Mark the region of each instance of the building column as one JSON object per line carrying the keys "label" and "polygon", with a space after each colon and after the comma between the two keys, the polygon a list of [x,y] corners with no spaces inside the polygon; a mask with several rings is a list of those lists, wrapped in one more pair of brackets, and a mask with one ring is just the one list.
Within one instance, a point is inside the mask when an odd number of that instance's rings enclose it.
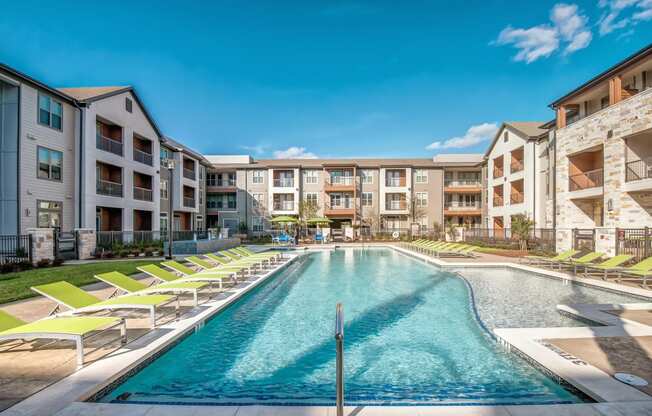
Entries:
{"label": "building column", "polygon": [[622,100],[622,80],[620,76],[617,76],[609,80],[609,106],[616,104]]}
{"label": "building column", "polygon": [[55,252],[54,229],[50,228],[27,228],[26,233],[32,236],[32,244],[31,251],[32,263],[36,266],[40,260],[46,259],[52,262],[55,258]]}
{"label": "building column", "polygon": [[88,228],[79,228],[74,230],[77,236],[77,249],[78,259],[82,260],[87,259],[93,258],[96,248],[96,233],[94,229]]}

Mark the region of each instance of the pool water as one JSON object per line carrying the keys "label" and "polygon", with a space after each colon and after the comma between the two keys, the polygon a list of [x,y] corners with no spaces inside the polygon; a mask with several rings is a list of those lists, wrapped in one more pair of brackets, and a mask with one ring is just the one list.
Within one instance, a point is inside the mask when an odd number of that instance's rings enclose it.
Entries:
{"label": "pool water", "polygon": [[[127,403],[276,404],[335,404],[335,344],[333,336],[336,303],[343,302],[345,321],[345,395],[347,404],[487,404],[538,403],[574,403],[582,400],[515,355],[502,350],[476,319],[467,283],[456,275],[425,264],[390,249],[343,249],[307,255],[207,322],[203,328],[176,345],[103,398],[111,402],[128,391]],[[513,291],[502,290],[499,298],[517,296],[524,283],[521,279]],[[556,314],[555,303],[549,305],[547,313]],[[525,276],[527,283],[541,277]],[[486,271],[490,280],[496,272]],[[612,293],[596,291],[608,297]],[[515,313],[528,313],[526,308]]]}

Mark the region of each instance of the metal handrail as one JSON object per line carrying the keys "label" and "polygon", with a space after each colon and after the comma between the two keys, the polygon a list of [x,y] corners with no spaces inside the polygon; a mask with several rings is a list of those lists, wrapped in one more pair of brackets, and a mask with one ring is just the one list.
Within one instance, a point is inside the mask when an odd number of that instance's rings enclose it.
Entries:
{"label": "metal handrail", "polygon": [[337,416],[343,416],[344,412],[343,410],[344,402],[344,378],[343,355],[344,325],[343,307],[341,303],[338,303],[336,307],[335,332],[336,348],[336,398]]}

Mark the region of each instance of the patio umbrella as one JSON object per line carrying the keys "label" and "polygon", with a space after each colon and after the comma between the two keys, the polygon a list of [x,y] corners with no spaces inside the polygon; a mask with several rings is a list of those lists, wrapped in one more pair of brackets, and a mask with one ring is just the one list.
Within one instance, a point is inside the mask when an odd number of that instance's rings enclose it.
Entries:
{"label": "patio umbrella", "polygon": [[287,216],[278,216],[270,220],[271,223],[284,224],[294,224],[298,223],[298,221],[295,217]]}

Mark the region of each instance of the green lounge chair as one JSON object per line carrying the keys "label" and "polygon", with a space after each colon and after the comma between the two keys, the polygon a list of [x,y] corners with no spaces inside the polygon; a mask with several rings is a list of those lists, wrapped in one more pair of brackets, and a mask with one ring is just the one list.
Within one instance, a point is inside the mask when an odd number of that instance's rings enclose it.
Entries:
{"label": "green lounge chair", "polygon": [[57,312],[61,306],[68,308],[72,314],[87,313],[108,310],[130,309],[141,310],[149,311],[152,327],[156,327],[156,308],[164,306],[176,301],[175,311],[178,316],[179,310],[178,297],[166,295],[124,296],[102,300],[69,283],[64,281],[30,287],[33,291],[50,299],[58,304],[53,313]]}
{"label": "green lounge chair", "polygon": [[234,260],[230,257],[225,257],[214,254],[206,254],[211,260],[220,265],[219,268],[248,268],[253,273],[258,267],[263,268],[261,260],[254,259],[246,260],[248,259]]}
{"label": "green lounge chair", "polygon": [[238,271],[225,269],[221,270],[201,271],[196,271],[189,267],[176,261],[166,261],[161,263],[161,265],[179,274],[184,278],[188,277],[193,276],[217,277],[233,277],[237,276]]}
{"label": "green lounge chair", "polygon": [[474,258],[475,256],[473,253],[479,248],[475,246],[459,246],[449,250],[442,251],[437,253],[437,257],[463,257]]}
{"label": "green lounge chair", "polygon": [[237,264],[233,263],[227,265],[218,261],[219,260],[211,258],[205,259],[200,258],[197,256],[191,256],[184,259],[189,262],[202,269],[202,272],[209,272],[218,270],[240,272],[244,273],[245,271],[253,274],[258,263],[245,264],[243,263]]}
{"label": "green lounge chair", "polygon": [[606,280],[609,273],[619,268],[624,264],[631,260],[635,256],[631,255],[617,255],[598,264],[587,264],[579,265],[575,268],[575,272],[577,275],[577,267],[585,268],[584,269],[583,277],[587,278],[592,275],[601,275],[603,280]]}
{"label": "green lounge chair", "polygon": [[278,259],[276,253],[262,253],[250,254],[242,251],[237,248],[233,248],[226,251],[236,255],[241,259],[258,259],[270,261]]}
{"label": "green lounge chair", "polygon": [[180,282],[203,282],[207,283],[218,282],[220,290],[223,286],[223,280],[227,278],[233,281],[233,283],[238,283],[233,274],[226,275],[226,274],[219,275],[203,274],[195,274],[184,277],[180,277],[177,275],[153,264],[145,265],[146,266],[137,267],[138,270],[148,275],[165,283]]}
{"label": "green lounge chair", "polygon": [[556,262],[554,264],[558,265],[558,269],[560,270],[564,267],[572,267],[575,274],[577,271],[577,266],[592,263],[600,258],[604,257],[604,253],[596,252],[590,252],[578,258],[571,258],[567,260]]}
{"label": "green lounge chair", "polygon": [[[245,263],[256,264],[260,263],[261,265],[267,259],[257,259],[259,258],[250,259],[242,258],[242,256],[232,253],[228,250],[223,250],[217,253],[220,254],[229,259],[231,259],[229,263],[236,262]],[[271,263],[268,259],[267,261],[271,264]]]}
{"label": "green lounge chair", "polygon": [[553,263],[561,261],[568,260],[579,253],[579,250],[571,249],[558,254],[554,257],[534,256],[527,256],[524,258],[529,264],[534,265],[548,263]]}
{"label": "green lounge chair", "polygon": [[283,253],[279,251],[267,251],[256,253],[250,250],[243,246],[232,249],[239,253],[242,253],[243,255],[252,257],[259,256],[264,256],[271,257],[277,260],[281,260],[283,256]]}
{"label": "green lounge chair", "polygon": [[76,345],[77,369],[81,368],[84,363],[84,348],[83,341],[98,331],[103,332],[120,326],[121,342],[126,344],[126,327],[124,319],[112,317],[61,317],[45,319],[29,323],[23,321],[4,311],[0,310],[0,343],[7,341],[28,341],[36,339],[49,339],[73,341]]}
{"label": "green lounge chair", "polygon": [[619,283],[623,278],[623,276],[629,276],[627,278],[628,280],[632,278],[638,280],[643,280],[643,286],[647,287],[647,278],[652,275],[652,257],[649,257],[629,267],[623,268],[619,268],[617,271],[617,276],[615,280]]}
{"label": "green lounge chair", "polygon": [[[158,293],[170,293],[174,294],[189,293],[193,295],[193,302],[194,306],[198,306],[198,293],[200,289],[210,288],[210,283],[192,282],[177,282],[158,284],[160,285],[149,286],[119,272],[115,271],[96,275],[94,277],[128,294],[138,295],[142,295]],[[212,297],[212,289],[211,291],[210,297]]]}

